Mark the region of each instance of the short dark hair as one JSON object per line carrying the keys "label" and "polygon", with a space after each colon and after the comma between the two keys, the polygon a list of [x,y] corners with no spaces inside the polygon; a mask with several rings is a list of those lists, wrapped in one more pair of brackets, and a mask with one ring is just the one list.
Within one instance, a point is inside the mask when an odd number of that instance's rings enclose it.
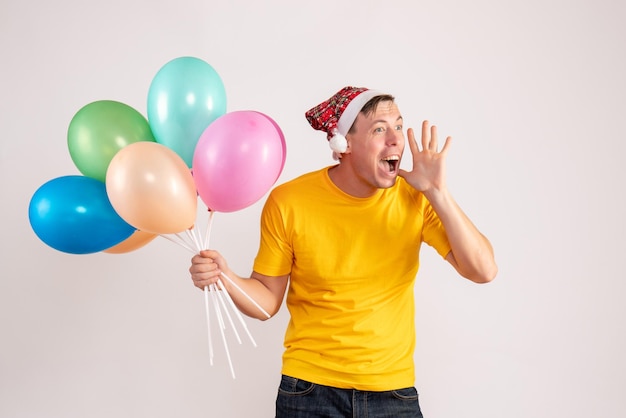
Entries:
{"label": "short dark hair", "polygon": [[[380,103],[388,101],[393,102],[395,101],[395,97],[389,94],[384,94],[373,97],[369,100],[362,108],[359,113],[361,113],[367,116],[376,111],[377,108]],[[354,122],[348,131],[348,133],[353,133],[354,127]],[[355,121],[356,123],[356,118]]]}

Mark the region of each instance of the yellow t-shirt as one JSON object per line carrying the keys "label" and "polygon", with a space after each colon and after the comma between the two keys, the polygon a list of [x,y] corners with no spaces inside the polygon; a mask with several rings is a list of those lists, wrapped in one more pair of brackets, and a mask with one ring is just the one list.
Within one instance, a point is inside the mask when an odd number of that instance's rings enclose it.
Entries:
{"label": "yellow t-shirt", "polygon": [[413,356],[415,344],[414,303],[413,287],[419,264],[419,249],[422,241],[434,247],[443,258],[451,250],[443,226],[426,198],[399,177],[393,187],[379,190],[373,197],[355,198],[343,192],[332,183],[327,168],[301,176],[275,188],[265,204],[261,220],[261,245],[253,266],[256,272],[269,276],[291,275],[286,302],[291,316],[285,335],[282,373],[322,385],[375,391],[392,390],[415,385]]}

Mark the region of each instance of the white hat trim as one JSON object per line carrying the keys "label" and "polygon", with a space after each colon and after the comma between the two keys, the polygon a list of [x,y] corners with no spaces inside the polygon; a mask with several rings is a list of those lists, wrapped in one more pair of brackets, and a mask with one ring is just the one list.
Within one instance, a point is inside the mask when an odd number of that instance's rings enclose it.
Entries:
{"label": "white hat trim", "polygon": [[374,97],[385,94],[375,90],[365,90],[354,98],[346,107],[339,119],[337,125],[337,129],[340,134],[345,137],[364,105]]}

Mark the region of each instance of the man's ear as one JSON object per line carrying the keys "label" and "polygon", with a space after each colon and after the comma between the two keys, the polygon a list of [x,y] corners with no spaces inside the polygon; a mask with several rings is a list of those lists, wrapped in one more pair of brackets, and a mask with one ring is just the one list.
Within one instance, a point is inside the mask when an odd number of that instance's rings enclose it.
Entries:
{"label": "man's ear", "polygon": [[346,134],[346,150],[342,153],[345,154],[350,154],[351,152],[351,140]]}

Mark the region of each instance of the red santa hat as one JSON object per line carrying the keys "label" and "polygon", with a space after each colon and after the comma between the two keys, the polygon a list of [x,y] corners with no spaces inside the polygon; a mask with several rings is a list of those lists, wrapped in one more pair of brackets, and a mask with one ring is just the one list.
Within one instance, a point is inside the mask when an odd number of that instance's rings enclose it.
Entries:
{"label": "red santa hat", "polygon": [[384,94],[379,91],[372,90],[362,87],[355,87],[349,86],[343,88],[329,99],[312,108],[305,113],[305,116],[311,126],[316,130],[320,130],[326,132],[330,147],[333,151],[333,156],[336,160],[338,155],[346,151],[347,147],[347,141],[345,137],[364,105],[374,97]]}

